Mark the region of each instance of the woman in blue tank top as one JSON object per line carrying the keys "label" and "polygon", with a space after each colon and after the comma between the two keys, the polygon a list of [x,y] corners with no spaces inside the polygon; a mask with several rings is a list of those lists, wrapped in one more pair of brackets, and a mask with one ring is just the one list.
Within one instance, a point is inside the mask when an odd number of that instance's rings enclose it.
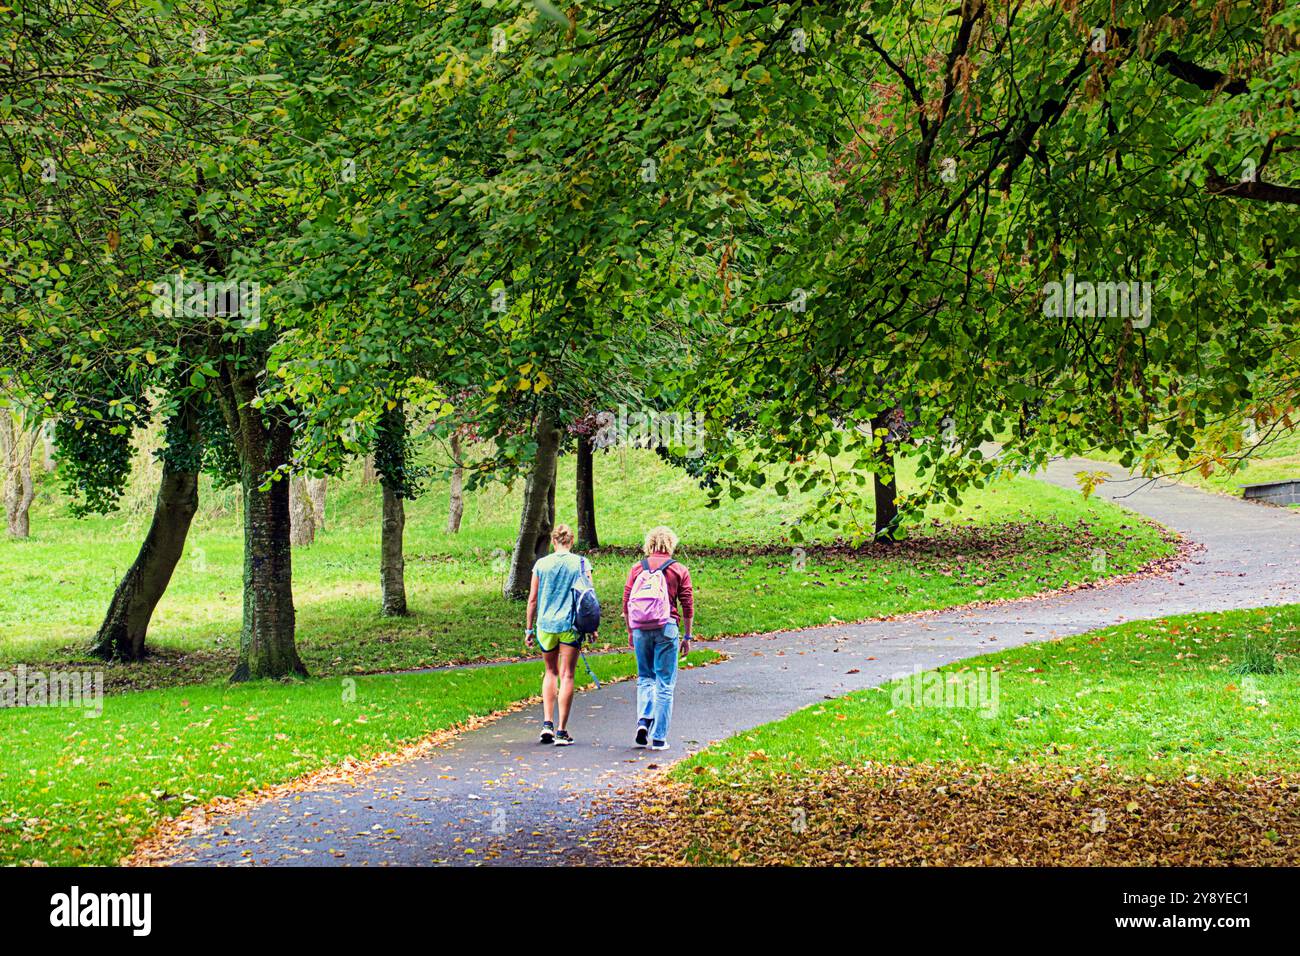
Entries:
{"label": "woman in blue tank top", "polygon": [[[525,640],[529,647],[536,641],[542,652],[545,669],[542,688],[544,719],[539,739],[541,743],[565,746],[574,742],[566,727],[572,703],[576,665],[583,640],[574,630],[573,613],[573,586],[583,574],[590,575],[591,569],[586,559],[571,552],[574,536],[568,525],[557,525],[550,536],[554,551],[534,564],[526,617]],[[558,703],[558,728],[553,720]]]}

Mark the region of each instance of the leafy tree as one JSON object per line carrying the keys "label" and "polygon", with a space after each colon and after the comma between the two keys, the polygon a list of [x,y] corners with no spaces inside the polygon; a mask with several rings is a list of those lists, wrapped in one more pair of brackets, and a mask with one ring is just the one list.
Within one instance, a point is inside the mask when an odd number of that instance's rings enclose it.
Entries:
{"label": "leafy tree", "polygon": [[[1249,369],[1265,367],[1294,341],[1279,320],[1295,303],[1284,283],[1295,263],[1276,251],[1294,248],[1293,190],[1278,183],[1294,173],[1294,15],[1277,4],[1200,7],[1191,3],[1012,5],[975,1],[953,9],[802,10],[808,55],[762,58],[777,98],[754,94],[742,113],[751,139],[801,124],[825,151],[786,139],[797,195],[786,177],[737,177],[736,244],[724,246],[721,268],[742,270],[748,294],[720,302],[733,332],[704,380],[701,403],[719,421],[755,403],[760,427],[752,455],[731,469],[735,481],[831,485],[821,508],[854,526],[842,474],[892,473],[884,416],[905,407],[923,487],[900,503],[909,511],[995,474],[980,446],[997,439],[1012,463],[1038,464],[1051,454],[1095,444],[1129,453],[1155,429],[1186,451],[1205,422],[1237,417],[1255,401]],[[1098,283],[1151,283],[1151,308],[1050,310],[1051,284],[1076,277]],[[1223,169],[1249,156],[1275,181],[1225,184]],[[1248,128],[1256,116],[1268,116],[1264,130]]]}
{"label": "leafy tree", "polygon": [[[5,363],[57,410],[64,458],[81,457],[67,477],[84,485],[90,507],[110,506],[126,474],[130,428],[137,424],[145,394],[160,396],[169,417],[192,402],[217,406],[244,485],[246,532],[245,618],[237,678],[303,673],[294,645],[286,485],[274,479],[288,466],[292,436],[284,408],[263,407],[258,393],[280,322],[258,314],[260,284],[275,273],[250,240],[282,228],[283,199],[263,173],[287,130],[276,131],[277,76],[260,68],[300,46],[302,35],[267,38],[254,5],[216,24],[202,7],[120,4],[109,16],[115,32],[94,12],[77,9],[30,12],[17,22],[24,38],[16,68],[18,89],[41,87],[43,96],[18,98],[4,168],[6,208],[15,214],[4,236],[6,271],[16,280],[6,293],[15,309]],[[140,560],[176,552],[188,523],[188,505],[164,508],[166,501],[188,501],[188,494],[162,496],[155,521],[170,520],[165,550],[147,543]],[[165,584],[175,563],[149,574],[129,573],[114,603]],[[115,453],[101,458],[77,434],[98,435]]]}

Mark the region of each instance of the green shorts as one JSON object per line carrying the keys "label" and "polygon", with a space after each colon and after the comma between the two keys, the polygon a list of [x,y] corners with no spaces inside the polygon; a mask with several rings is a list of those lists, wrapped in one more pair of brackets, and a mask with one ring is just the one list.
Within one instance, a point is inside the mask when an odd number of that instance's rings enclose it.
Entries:
{"label": "green shorts", "polygon": [[571,630],[562,632],[549,632],[538,628],[536,634],[537,642],[541,650],[548,653],[556,649],[559,644],[565,644],[569,646],[580,647],[582,642],[580,636]]}

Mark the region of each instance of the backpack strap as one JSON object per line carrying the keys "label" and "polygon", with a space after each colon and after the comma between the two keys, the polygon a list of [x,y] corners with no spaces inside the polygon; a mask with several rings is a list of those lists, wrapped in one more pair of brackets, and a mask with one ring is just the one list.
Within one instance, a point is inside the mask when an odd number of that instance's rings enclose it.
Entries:
{"label": "backpack strap", "polygon": [[674,559],[670,558],[656,570],[660,573],[664,572],[668,567],[674,563]]}
{"label": "backpack strap", "polygon": [[641,564],[644,570],[648,572],[651,570],[649,565],[648,558],[642,558]]}

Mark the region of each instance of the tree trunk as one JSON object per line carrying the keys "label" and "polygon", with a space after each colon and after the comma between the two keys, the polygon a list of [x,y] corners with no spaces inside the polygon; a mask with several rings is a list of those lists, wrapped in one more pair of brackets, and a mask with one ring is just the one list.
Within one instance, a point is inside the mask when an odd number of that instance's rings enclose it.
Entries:
{"label": "tree trunk", "polygon": [[306,478],[306,488],[311,502],[316,533],[324,532],[326,524],[326,505],[328,481],[328,477]]}
{"label": "tree trunk", "polygon": [[256,379],[252,373],[233,379],[227,374],[222,383],[224,413],[239,451],[244,511],[244,603],[239,660],[231,681],[307,675],[295,644],[295,614],[292,591],[291,527],[288,480],[271,480],[265,491],[261,486],[289,464],[293,434],[287,422],[250,405],[256,395]]}
{"label": "tree trunk", "polygon": [[888,534],[892,529],[898,518],[898,508],[896,500],[897,493],[896,480],[884,481],[878,474],[874,477],[875,519],[875,536],[883,540],[889,540]]}
{"label": "tree trunk", "polygon": [[[887,470],[888,476],[887,480],[879,473],[873,474],[875,512],[874,531],[876,539],[885,541],[892,540],[891,534],[898,517],[895,445],[887,440],[887,435],[877,452],[877,459]],[[872,420],[873,433],[889,428],[889,420],[888,413],[884,413]]]}
{"label": "tree trunk", "polygon": [[35,445],[40,433],[40,426],[28,427],[25,413],[19,412],[16,420],[14,410],[0,406],[0,456],[3,460],[4,474],[3,478],[4,502],[8,532],[14,538],[26,539],[30,533],[30,507],[34,499],[34,487],[31,469],[31,461]]}
{"label": "tree trunk", "polygon": [[406,616],[408,611],[404,580],[404,545],[403,540],[405,519],[403,499],[389,487],[387,483],[383,483],[383,509],[381,531],[381,578],[382,598],[381,613],[386,616]]}
{"label": "tree trunk", "polygon": [[[151,524],[136,559],[118,586],[92,646],[91,653],[106,660],[137,661],[144,657],[146,636],[152,616],[185,550],[187,535],[198,506],[198,472],[179,470],[173,467],[169,458],[164,458],[162,475]],[[182,427],[192,442],[198,440],[197,420],[191,409],[183,410]]]}
{"label": "tree trunk", "polygon": [[17,474],[11,482],[11,494],[6,497],[6,507],[8,532],[13,538],[27,539],[30,535],[30,508],[34,498],[34,487],[31,470],[31,459],[29,453],[18,462]]}
{"label": "tree trunk", "polygon": [[555,526],[556,504],[556,478],[558,462],[558,441],[557,444],[557,453],[550,470],[546,509],[541,526],[537,529],[534,548],[534,560],[540,559],[550,553],[551,547],[551,534]]}
{"label": "tree trunk", "polygon": [[363,459],[362,480],[362,485],[370,485],[374,483],[378,480],[378,476],[376,468],[374,454],[369,454]]}
{"label": "tree trunk", "polygon": [[290,519],[291,523],[290,541],[293,547],[307,546],[313,543],[316,531],[313,504],[304,479],[298,475],[284,481],[288,486]]}
{"label": "tree trunk", "polygon": [[461,459],[461,444],[458,436],[454,431],[451,436],[450,443],[453,461],[450,484],[449,511],[447,529],[448,533],[455,534],[459,531],[464,509],[463,490],[463,467],[460,463]]}
{"label": "tree trunk", "polygon": [[577,441],[576,484],[577,544],[578,550],[588,550],[599,548],[594,498],[593,459],[593,450],[590,440],[587,436],[579,435]]}
{"label": "tree trunk", "polygon": [[528,597],[532,567],[538,557],[545,555],[549,549],[549,536],[554,518],[554,486],[560,434],[554,414],[544,410],[539,417],[536,434],[537,450],[532,469],[526,481],[520,528],[512,556],[510,568],[503,590],[505,597],[522,601]]}

